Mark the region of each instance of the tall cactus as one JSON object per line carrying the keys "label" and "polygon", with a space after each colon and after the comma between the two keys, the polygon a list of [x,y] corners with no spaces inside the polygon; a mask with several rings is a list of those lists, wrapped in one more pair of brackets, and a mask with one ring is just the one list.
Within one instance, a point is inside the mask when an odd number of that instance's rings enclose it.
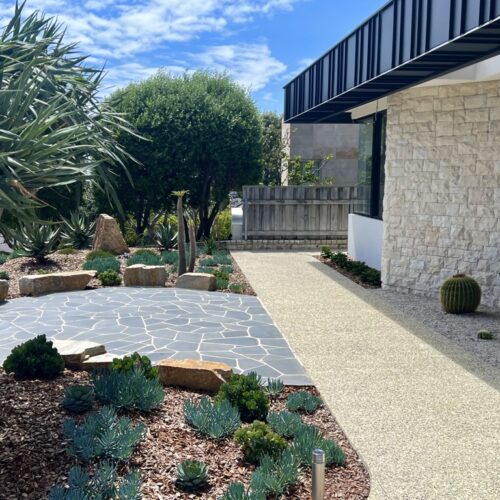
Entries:
{"label": "tall cactus", "polygon": [[453,314],[458,314],[474,312],[480,304],[481,298],[481,289],[478,283],[472,278],[463,274],[457,274],[446,280],[442,286],[440,292],[441,303],[445,312]]}
{"label": "tall cactus", "polygon": [[193,219],[191,219],[188,224],[188,229],[190,248],[190,260],[188,268],[188,272],[193,272],[194,270],[196,259],[196,242],[195,223]]}
{"label": "tall cactus", "polygon": [[183,197],[186,195],[187,191],[183,190],[178,191],[174,191],[172,194],[177,197],[177,210],[178,230],[177,243],[179,256],[178,261],[178,276],[180,276],[186,272],[186,260],[185,237],[184,222],[183,201]]}

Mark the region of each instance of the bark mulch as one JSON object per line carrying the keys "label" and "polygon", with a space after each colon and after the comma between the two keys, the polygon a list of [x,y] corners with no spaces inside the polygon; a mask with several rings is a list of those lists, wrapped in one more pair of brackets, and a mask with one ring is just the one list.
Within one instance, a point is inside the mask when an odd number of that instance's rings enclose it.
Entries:
{"label": "bark mulch", "polygon": [[[45,498],[51,486],[66,480],[68,471],[77,462],[66,455],[66,445],[62,432],[62,423],[68,415],[61,405],[64,387],[77,383],[86,383],[89,374],[65,371],[64,375],[53,381],[20,381],[0,372],[0,498],[6,500],[28,499],[33,500]],[[245,462],[241,451],[232,439],[215,442],[199,436],[183,421],[183,403],[186,398],[200,399],[201,394],[175,388],[166,388],[166,398],[160,409],[148,415],[130,415],[133,421],[142,420],[148,428],[147,434],[132,457],[130,466],[140,468],[143,480],[142,494],[144,499],[197,499],[216,500],[232,481],[241,481],[248,484],[253,467]],[[347,455],[347,465],[341,468],[328,468],[326,475],[326,499],[366,499],[369,492],[369,476],[364,465],[328,409],[324,407],[316,411],[314,415],[305,416],[304,421],[318,426],[341,446]],[[203,493],[185,493],[175,489],[176,464],[189,458],[204,460],[209,467],[210,487]],[[286,498],[300,500],[311,498],[311,472],[305,471],[299,484],[292,489]],[[284,410],[287,395],[299,389],[289,387],[271,405],[273,410]],[[315,388],[308,388],[313,393],[317,395]]]}
{"label": "bark mulch", "polygon": [[359,285],[367,289],[379,289],[382,287],[379,285],[374,285],[366,283],[361,280],[359,276],[336,265],[335,263],[328,259],[321,256],[317,256],[316,258],[326,265],[330,267]]}
{"label": "bark mulch", "polygon": [[[18,281],[21,277],[32,274],[37,274],[81,270],[85,261],[85,257],[89,250],[80,250],[73,254],[64,255],[57,252],[48,256],[46,260],[41,261],[31,258],[23,257],[7,260],[4,264],[0,265],[0,271],[6,271],[9,275],[9,288],[8,299],[12,299],[20,296],[19,291]],[[239,267],[231,256],[234,273],[230,274],[229,285],[236,284],[242,285],[244,295],[255,295],[255,293]],[[166,286],[171,287],[175,286],[177,275],[176,269],[167,264],[166,267],[168,275]],[[92,279],[89,283],[87,289],[93,289],[103,287],[98,279]],[[126,267],[126,260],[123,256],[118,256],[121,266],[120,273],[121,271],[122,277]],[[198,260],[211,256],[205,255],[201,255]],[[131,248],[131,253],[139,249],[137,248]],[[229,292],[229,289],[219,290],[222,292]]]}

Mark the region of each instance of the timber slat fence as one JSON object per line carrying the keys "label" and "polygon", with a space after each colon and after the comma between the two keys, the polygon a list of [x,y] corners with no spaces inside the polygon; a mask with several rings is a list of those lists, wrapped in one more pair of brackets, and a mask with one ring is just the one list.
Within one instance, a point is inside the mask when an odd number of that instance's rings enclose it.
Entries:
{"label": "timber slat fence", "polygon": [[281,186],[277,187],[261,186],[243,186],[243,238],[251,240],[260,239],[272,240],[315,239],[334,239],[347,237],[348,221],[348,215],[357,199],[359,188],[350,186],[346,187],[324,186]]}

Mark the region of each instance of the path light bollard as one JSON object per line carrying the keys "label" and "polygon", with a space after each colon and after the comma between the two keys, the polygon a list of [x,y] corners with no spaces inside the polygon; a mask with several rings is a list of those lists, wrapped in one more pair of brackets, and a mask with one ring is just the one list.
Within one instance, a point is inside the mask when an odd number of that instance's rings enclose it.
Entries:
{"label": "path light bollard", "polygon": [[320,449],[315,449],[312,453],[312,500],[324,500],[325,488],[325,452]]}

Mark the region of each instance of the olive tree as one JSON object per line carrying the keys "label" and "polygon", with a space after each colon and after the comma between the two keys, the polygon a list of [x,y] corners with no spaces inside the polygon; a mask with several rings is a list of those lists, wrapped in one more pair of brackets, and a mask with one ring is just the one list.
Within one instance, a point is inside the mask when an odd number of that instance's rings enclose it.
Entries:
{"label": "olive tree", "polygon": [[139,160],[140,164],[126,164],[134,182],[133,188],[124,178],[118,185],[120,196],[127,199],[128,209],[140,223],[138,230],[144,229],[151,213],[158,210],[170,210],[173,206],[172,191],[189,190],[188,204],[197,211],[199,223],[197,238],[208,237],[216,215],[228,205],[228,192],[240,189],[243,184],[258,183],[261,177],[262,126],[257,108],[246,90],[236,84],[225,74],[209,72],[198,72],[176,76],[159,72],[154,76],[140,83],[131,84],[112,95],[109,101],[116,111],[124,114],[148,141],[142,141],[127,134],[119,134],[118,138],[123,147]]}

